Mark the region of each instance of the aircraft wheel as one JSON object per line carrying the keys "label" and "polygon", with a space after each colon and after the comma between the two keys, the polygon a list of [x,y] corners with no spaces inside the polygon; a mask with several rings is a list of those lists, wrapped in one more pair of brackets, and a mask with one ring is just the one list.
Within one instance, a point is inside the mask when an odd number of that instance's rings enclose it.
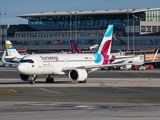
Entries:
{"label": "aircraft wheel", "polygon": [[82,82],[84,83],[88,82],[87,81],[87,79]]}
{"label": "aircraft wheel", "polygon": [[82,81],[78,81],[78,83],[86,83],[88,81],[86,80]]}
{"label": "aircraft wheel", "polygon": [[50,80],[50,83],[54,83],[54,78],[50,78],[49,82]]}
{"label": "aircraft wheel", "polygon": [[50,78],[46,78],[46,83],[49,83],[50,82]]}
{"label": "aircraft wheel", "polygon": [[34,81],[30,80],[29,82],[30,84],[34,84]]}

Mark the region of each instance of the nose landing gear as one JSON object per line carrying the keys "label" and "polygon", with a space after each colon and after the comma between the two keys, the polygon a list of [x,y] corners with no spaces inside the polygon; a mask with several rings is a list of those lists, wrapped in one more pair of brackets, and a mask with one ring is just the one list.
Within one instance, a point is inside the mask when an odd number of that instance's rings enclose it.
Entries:
{"label": "nose landing gear", "polygon": [[37,79],[37,75],[31,75],[33,76],[29,76],[29,82],[30,84],[34,84],[35,80]]}

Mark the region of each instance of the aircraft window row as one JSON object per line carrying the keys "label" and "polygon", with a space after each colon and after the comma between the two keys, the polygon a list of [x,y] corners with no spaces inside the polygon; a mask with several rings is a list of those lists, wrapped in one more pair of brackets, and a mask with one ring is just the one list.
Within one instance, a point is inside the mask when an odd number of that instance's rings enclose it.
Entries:
{"label": "aircraft window row", "polygon": [[30,59],[25,59],[27,60],[22,60],[21,62],[34,63],[34,61]]}

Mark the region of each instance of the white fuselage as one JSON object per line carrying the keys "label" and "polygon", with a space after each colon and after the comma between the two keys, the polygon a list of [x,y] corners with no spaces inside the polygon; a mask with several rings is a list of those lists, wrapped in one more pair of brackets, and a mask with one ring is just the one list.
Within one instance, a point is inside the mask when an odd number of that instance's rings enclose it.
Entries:
{"label": "white fuselage", "polygon": [[[28,75],[35,75],[52,74],[58,74],[62,75],[66,73],[62,71],[65,68],[71,69],[81,66],[88,66],[102,64],[103,60],[103,56],[98,54],[97,55],[93,54],[38,54],[36,55],[31,55],[27,56],[23,59],[22,60],[19,64],[17,68],[20,73]],[[32,60],[34,61],[29,61]]]}
{"label": "white fuselage", "polygon": [[[131,63],[133,65],[143,65],[144,64],[144,60],[143,60],[139,57],[135,56],[135,57],[128,58],[131,56],[116,56],[116,58],[124,58],[122,59],[117,59],[112,62],[113,64],[118,63],[118,64],[121,63],[126,64]],[[126,58],[125,59],[125,57],[126,57]]]}

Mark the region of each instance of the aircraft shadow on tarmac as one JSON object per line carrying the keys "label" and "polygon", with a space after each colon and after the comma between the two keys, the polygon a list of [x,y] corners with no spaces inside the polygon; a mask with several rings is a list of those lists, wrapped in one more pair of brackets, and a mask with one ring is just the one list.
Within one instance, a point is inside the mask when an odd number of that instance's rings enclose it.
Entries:
{"label": "aircraft shadow on tarmac", "polygon": [[[35,84],[74,84],[74,82],[70,81],[56,81],[53,83],[47,83],[44,81],[35,81]],[[22,81],[18,82],[0,82],[0,84],[29,84],[29,82],[27,81],[23,82],[25,81]]]}

